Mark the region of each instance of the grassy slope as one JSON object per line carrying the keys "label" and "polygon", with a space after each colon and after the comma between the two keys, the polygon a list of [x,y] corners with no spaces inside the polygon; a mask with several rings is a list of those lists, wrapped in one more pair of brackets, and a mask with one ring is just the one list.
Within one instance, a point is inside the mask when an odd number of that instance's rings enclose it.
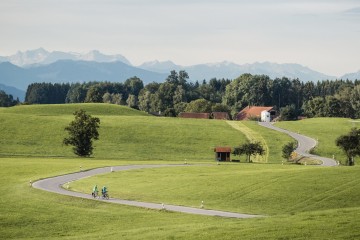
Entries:
{"label": "grassy slope", "polygon": [[283,145],[289,142],[294,141],[292,138],[285,134],[282,134],[278,132],[262,127],[255,122],[253,121],[244,121],[243,124],[254,131],[260,134],[263,140],[266,144],[268,146],[269,152],[268,162],[271,163],[280,163],[283,161],[282,154],[282,149]]}
{"label": "grassy slope", "polygon": [[[80,199],[49,193],[28,187],[28,180],[32,179],[75,171],[80,164],[84,164],[83,159],[42,159],[0,158],[0,176],[2,197],[0,201],[1,210],[0,219],[0,236],[4,239],[97,239],[101,237],[108,239],[255,239],[356,239],[360,237],[357,227],[357,221],[360,216],[360,210],[357,199],[340,203],[342,208],[328,209],[332,205],[327,205],[325,200],[317,202],[322,210],[297,213],[283,214],[264,218],[247,220],[219,218],[152,210],[102,203],[96,201]],[[197,173],[202,170],[203,174],[213,175],[224,180],[230,171],[222,167],[235,167],[235,172],[244,177],[257,178],[261,181],[262,177],[273,171],[281,173],[280,165],[272,165],[242,164],[230,166],[217,166],[205,169],[193,168],[189,173],[185,173],[182,183],[193,181],[194,177],[190,173]],[[254,206],[259,205],[259,200],[243,198],[241,202],[234,202],[236,195],[228,194],[211,184],[207,184],[201,192],[221,192],[224,204],[230,199],[230,205],[236,204],[240,205],[247,201],[252,202]],[[145,177],[154,177],[154,183],[158,183],[159,177],[164,176],[165,172],[154,172],[150,170],[142,173],[136,172],[128,172],[129,181],[131,185],[140,179],[151,181]],[[86,167],[119,164],[119,161],[94,160],[86,162]],[[273,199],[268,199],[275,204],[271,209],[281,208],[281,204],[290,196],[289,202],[294,200],[288,192],[283,196],[279,197],[284,199],[279,203]],[[309,179],[300,185],[304,188],[309,187],[309,182],[316,179]],[[353,175],[352,171],[359,171],[359,167],[349,168],[347,174]],[[329,175],[333,181],[342,175],[334,173]],[[184,173],[179,169],[175,172],[177,180]],[[288,166],[282,166],[290,169],[290,173],[306,172],[306,170],[295,171]],[[267,189],[259,190],[261,183],[253,190],[259,194]],[[311,168],[311,170],[321,174],[321,168]],[[236,181],[232,173],[226,180]],[[283,183],[287,181],[283,178],[276,183]],[[343,191],[344,199],[349,192]],[[247,191],[253,187],[248,184]],[[169,176],[164,179],[173,181]],[[125,183],[119,188],[124,190]],[[304,202],[299,198],[296,203]],[[132,162],[120,162],[125,165]],[[303,207],[311,203],[306,201]],[[242,166],[246,170],[241,173]],[[183,185],[178,183],[175,188]],[[155,186],[154,191],[160,191]],[[211,204],[205,200],[205,205]],[[112,186],[111,191],[116,191]],[[200,182],[194,182],[192,186]],[[295,179],[291,178],[289,182]]]}
{"label": "grassy slope", "polygon": [[[254,130],[246,125],[247,121],[228,121],[226,122],[230,125],[235,129],[245,134],[246,138],[251,142],[260,142],[264,150],[264,154],[263,155],[259,155],[251,156],[251,160],[254,162],[268,163],[269,159],[269,148],[267,143],[263,137],[262,136],[261,131]],[[256,121],[255,124],[257,124]]]}
{"label": "grassy slope", "polygon": [[58,104],[48,105],[44,104],[40,105],[27,105],[17,106],[9,108],[0,108],[0,113],[11,113],[25,115],[50,116],[55,116],[72,115],[76,110],[83,109],[88,113],[96,116],[100,115],[104,115],[119,116],[117,115],[126,116],[150,116],[143,112],[139,111],[126,107],[112,104],[94,103],[85,104]]}
{"label": "grassy slope", "polygon": [[89,187],[97,183],[101,186],[105,184],[109,187],[112,196],[128,199],[136,199],[136,200],[199,207],[202,200],[209,209],[218,209],[230,211],[271,215],[296,213],[319,210],[326,210],[351,207],[360,207],[360,198],[358,194],[360,190],[360,181],[358,177],[360,173],[360,168],[326,168],[295,166],[288,165],[238,164],[236,165],[204,166],[179,169],[162,169],[140,170],[115,173],[98,176],[81,180],[71,184],[72,189],[79,191],[89,191]]}
{"label": "grassy slope", "polygon": [[[275,216],[259,219],[242,220],[200,216],[149,210],[103,203],[63,196],[29,188],[28,184],[29,180],[78,170],[80,165],[85,169],[100,166],[139,163],[135,161],[126,161],[117,159],[151,159],[182,160],[186,158],[190,161],[208,160],[213,161],[213,154],[210,148],[214,145],[236,145],[244,141],[244,136],[239,132],[234,130],[223,121],[172,119],[138,116],[145,114],[117,106],[89,104],[90,105],[25,106],[0,110],[0,155],[23,155],[31,157],[0,158],[0,175],[2,198],[0,198],[0,237],[6,239],[32,238],[37,239],[97,239],[102,236],[111,239],[236,239],[296,239],[313,238],[354,239],[360,237],[356,224],[360,216],[360,210],[357,204],[358,200],[350,184],[356,184],[359,168],[343,168],[339,171],[332,172],[322,168],[305,168],[290,166],[247,164],[214,166],[202,169],[196,168],[185,172],[173,169],[167,172],[149,170],[141,172],[116,173],[103,177],[104,183],[121,182],[121,186],[110,185],[111,193],[132,198],[151,198],[157,202],[161,200],[198,206],[200,196],[205,202],[205,206],[217,209],[230,209],[271,214]],[[63,128],[72,120],[72,112],[80,107],[84,108],[90,113],[102,119],[101,136],[106,137],[98,142],[95,158],[89,159],[73,158],[70,149],[57,144],[64,136]],[[80,182],[70,186],[82,188],[86,191],[93,186],[93,182],[86,183]],[[151,147],[157,156],[150,156],[146,153]],[[308,194],[312,198],[308,201],[298,199]],[[178,153],[186,147],[191,155]],[[271,138],[264,135],[271,151]],[[335,183],[340,195],[330,189]],[[318,178],[330,179],[331,183],[327,184]],[[164,142],[169,145],[166,152],[162,146]],[[149,188],[158,193],[158,198],[152,194]],[[64,156],[63,159],[46,157],[51,156]],[[133,187],[124,192],[128,184]],[[172,136],[164,137],[163,131]],[[147,146],[139,149],[135,145]],[[124,145],[124,151],[117,150]],[[349,177],[353,182],[347,184]],[[184,144],[186,138],[190,144]],[[88,181],[97,181],[96,177]],[[165,192],[161,187],[167,187]]]}
{"label": "grassy slope", "polygon": [[339,118],[313,118],[299,121],[281,122],[276,123],[276,126],[294,131],[311,137],[318,140],[318,144],[314,151],[315,154],[332,158],[333,154],[337,160],[344,162],[346,158],[343,152],[335,144],[335,139],[341,135],[346,134],[353,127],[359,127],[360,122],[355,122],[351,120],[347,119]]}
{"label": "grassy slope", "polygon": [[186,160],[194,161],[213,160],[214,156],[213,151],[213,146],[224,145],[235,146],[245,141],[245,137],[239,132],[235,131],[224,121],[203,120],[193,119],[161,118],[146,116],[141,112],[120,106],[103,104],[73,104],[69,105],[46,105],[24,106],[5,109],[0,109],[0,155],[5,156],[19,155],[23,156],[52,157],[73,157],[71,148],[62,145],[62,140],[66,135],[64,128],[73,118],[72,113],[75,109],[83,108],[93,115],[99,117],[101,121],[100,134],[100,140],[95,142],[94,157],[133,160]]}

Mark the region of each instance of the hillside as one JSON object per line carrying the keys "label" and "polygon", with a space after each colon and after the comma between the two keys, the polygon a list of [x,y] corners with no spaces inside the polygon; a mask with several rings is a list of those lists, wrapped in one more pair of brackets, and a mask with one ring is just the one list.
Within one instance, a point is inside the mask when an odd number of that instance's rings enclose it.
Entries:
{"label": "hillside", "polygon": [[[0,222],[0,235],[7,239],[97,239],[103,237],[110,239],[237,239],[287,239],[358,239],[357,222],[360,212],[359,197],[359,166],[328,168],[283,164],[263,164],[227,163],[215,164],[212,148],[216,145],[236,145],[246,141],[244,134],[233,128],[225,121],[154,117],[123,106],[104,104],[68,104],[64,105],[35,105],[0,108],[0,175],[2,198]],[[186,167],[133,170],[100,175],[69,183],[69,189],[89,194],[94,184],[108,186],[111,196],[124,199],[198,207],[204,201],[205,208],[266,215],[266,217],[246,220],[205,216],[111,204],[100,201],[77,198],[47,192],[29,187],[29,181],[79,171],[79,166],[83,170],[106,166],[163,163],[184,163],[191,163]],[[80,107],[101,119],[100,135],[93,158],[76,158],[69,147],[62,146],[63,128],[73,119],[72,112]],[[289,141],[288,137],[260,127],[252,122],[245,122],[245,126],[262,135],[270,150],[269,163],[280,163],[279,152],[283,143]],[[305,133],[304,127],[311,131],[311,124],[320,133],[334,119],[317,119],[317,123],[304,121],[282,122],[284,126],[289,123],[296,130]],[[335,119],[336,132],[351,126],[347,119]],[[326,139],[333,133],[326,130],[319,140]],[[193,163],[207,163],[204,165],[190,165]]]}
{"label": "hillside", "polygon": [[112,104],[94,103],[82,103],[80,104],[56,104],[48,105],[44,104],[34,105],[24,105],[16,106],[9,108],[0,108],[0,113],[8,113],[24,115],[45,116],[61,116],[72,115],[76,110],[83,109],[89,114],[97,116],[105,115],[108,116],[150,116],[146,113],[127,107],[119,105]]}
{"label": "hillside", "polygon": [[276,126],[306,135],[315,139],[319,142],[314,150],[315,154],[326,157],[331,158],[335,157],[335,159],[341,162],[345,163],[346,157],[342,150],[336,146],[335,142],[336,138],[350,131],[351,128],[360,126],[360,122],[354,120],[342,118],[312,118],[299,121],[277,122]]}
{"label": "hillside", "polygon": [[74,157],[70,147],[62,146],[62,140],[66,135],[64,128],[73,118],[72,113],[79,108],[83,108],[89,113],[100,118],[100,140],[95,142],[94,158],[102,158],[124,160],[169,160],[210,161],[214,159],[213,147],[218,145],[235,146],[247,140],[240,132],[234,130],[224,121],[188,119],[170,118],[160,118],[149,116],[145,113],[121,106],[106,104],[65,104],[63,105],[38,105],[20,106],[8,108],[0,108],[0,119],[1,123],[0,130],[0,155],[5,156],[19,155],[49,157]]}

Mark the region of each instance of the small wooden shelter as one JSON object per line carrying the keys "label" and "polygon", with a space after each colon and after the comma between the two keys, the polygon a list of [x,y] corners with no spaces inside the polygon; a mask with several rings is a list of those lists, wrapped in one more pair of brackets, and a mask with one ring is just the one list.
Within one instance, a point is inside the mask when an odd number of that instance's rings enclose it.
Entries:
{"label": "small wooden shelter", "polygon": [[230,155],[231,153],[231,147],[216,147],[214,148],[215,156],[215,160],[218,161],[231,161]]}

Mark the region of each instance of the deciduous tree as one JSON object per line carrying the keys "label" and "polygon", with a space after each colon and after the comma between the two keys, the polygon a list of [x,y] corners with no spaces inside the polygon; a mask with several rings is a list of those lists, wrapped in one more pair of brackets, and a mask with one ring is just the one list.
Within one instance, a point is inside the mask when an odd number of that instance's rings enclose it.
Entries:
{"label": "deciduous tree", "polygon": [[100,124],[100,119],[87,114],[84,110],[79,110],[74,113],[75,119],[64,129],[69,133],[68,137],[64,138],[63,143],[66,145],[72,145],[74,153],[79,156],[84,157],[88,157],[92,155],[93,147],[93,139],[98,141],[99,137],[98,129]]}
{"label": "deciduous tree", "polygon": [[282,149],[282,157],[287,160],[290,160],[291,155],[296,148],[297,144],[294,142],[289,142],[283,146]]}
{"label": "deciduous tree", "polygon": [[360,129],[354,128],[348,133],[349,134],[339,136],[336,140],[336,145],[342,149],[346,155],[347,156],[347,160],[346,164],[352,167],[355,163],[354,162],[354,157],[356,156],[360,156]]}

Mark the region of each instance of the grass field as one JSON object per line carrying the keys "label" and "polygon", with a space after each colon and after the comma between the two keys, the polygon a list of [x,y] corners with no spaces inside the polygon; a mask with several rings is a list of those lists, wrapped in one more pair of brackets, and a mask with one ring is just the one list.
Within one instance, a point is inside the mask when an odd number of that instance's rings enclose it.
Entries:
{"label": "grass field", "polygon": [[71,147],[62,146],[62,141],[66,134],[64,129],[73,118],[72,112],[83,106],[87,112],[100,118],[100,140],[95,142],[94,157],[123,160],[157,160],[206,161],[214,159],[213,147],[218,146],[235,146],[245,142],[246,138],[241,132],[235,131],[224,121],[217,121],[193,119],[163,118],[152,117],[126,107],[106,104],[71,104],[69,105],[45,105],[25,106],[10,108],[0,108],[0,155],[7,156],[66,157],[73,157]]}
{"label": "grass field", "polygon": [[[360,207],[360,178],[360,168],[332,168],[320,169],[316,167],[293,165],[237,164],[209,166],[159,169],[146,169],[107,174],[84,179],[70,184],[71,188],[76,191],[89,192],[95,183],[108,186],[112,196],[133,200],[199,207],[202,200],[205,202],[207,208],[245,213],[250,213],[270,215],[286,214],[319,210],[353,207]],[[337,181],[329,181],[329,179],[337,179]]]}
{"label": "grass field", "polygon": [[[0,188],[2,195],[0,199],[0,239],[227,239],[360,239],[357,221],[360,217],[359,185],[360,167],[327,168],[295,165],[281,165],[281,146],[291,138],[260,127],[252,122],[245,122],[246,127],[261,135],[269,149],[268,164],[255,164],[237,163],[214,165],[213,147],[217,145],[236,146],[246,141],[245,135],[233,128],[224,121],[168,118],[158,118],[124,107],[105,104],[73,104],[69,105],[39,105],[8,108],[0,108]],[[264,218],[250,219],[233,219],[202,216],[137,208],[69,197],[46,192],[29,187],[29,181],[46,177],[78,171],[80,166],[85,169],[104,166],[158,163],[183,163],[185,159],[190,163],[210,163],[210,166],[179,168],[146,169],[107,174],[84,179],[70,184],[72,190],[89,192],[94,184],[109,186],[111,197],[178,204],[198,207],[203,200],[206,208],[268,215]],[[101,119],[100,140],[95,144],[96,150],[93,158],[79,158],[74,156],[69,147],[62,146],[61,142],[65,135],[64,128],[73,118],[72,113],[82,107],[89,113]],[[308,120],[291,123],[281,123],[305,134],[307,128],[312,132],[313,124],[307,127]],[[325,134],[319,137],[319,149],[324,152],[330,152],[328,144],[321,143],[330,137]],[[346,120],[335,120],[344,125],[333,124],[332,132],[343,131],[352,125],[345,126]],[[327,119],[320,119],[315,131],[327,128]]]}
{"label": "grass field", "polygon": [[[254,177],[260,180],[267,180],[282,171],[289,172],[276,183],[284,183],[286,176],[302,173],[302,177],[312,177],[300,185],[303,193],[307,187],[311,199],[296,199],[295,206],[301,210],[288,208],[297,195],[298,187],[294,189],[282,190],[283,196],[277,195],[278,199],[272,198],[265,201],[258,198],[271,184],[267,184],[263,189],[258,188],[265,183],[258,183],[252,198],[243,198],[241,202],[235,202],[236,194],[225,191],[237,189],[236,184],[232,184],[235,188],[228,187],[222,191],[213,184],[207,184],[203,190],[209,197],[211,191],[217,194],[221,194],[223,205],[230,199],[230,206],[240,209],[242,204],[252,205],[252,212],[261,207],[269,207],[267,201],[271,201],[274,206],[270,206],[270,210],[264,209],[258,212],[270,212],[279,209],[279,213],[263,218],[244,220],[202,216],[137,208],[68,197],[46,192],[28,187],[29,179],[39,178],[76,171],[81,163],[87,168],[105,165],[122,164],[130,164],[134,162],[95,160],[84,163],[82,159],[42,159],[0,158],[1,167],[0,172],[2,198],[0,200],[1,207],[0,222],[0,235],[2,239],[97,239],[101,238],[112,239],[330,239],[356,239],[360,237],[360,233],[357,229],[357,221],[360,216],[359,200],[349,186],[339,195],[343,195],[342,200],[349,196],[346,202],[327,203],[326,196],[331,198],[331,194],[325,191],[323,196],[312,196],[318,189],[317,185],[313,186],[313,182],[319,181],[314,177],[319,174],[325,177],[329,177],[334,181],[348,175],[353,176],[360,170],[358,167],[350,168],[343,172],[330,171],[323,173],[321,168],[309,167],[310,171],[297,169],[292,166],[253,164],[244,164],[228,166],[216,166],[204,169],[194,168],[185,173],[179,169],[173,169],[168,173],[177,175],[178,180],[184,173],[184,181],[194,181],[193,175],[206,172],[234,182],[239,178],[235,174],[249,177],[249,181],[254,183]],[[130,179],[121,185],[120,189],[124,189],[124,185],[131,184],[141,181],[146,186],[145,180],[150,181],[147,177],[155,177],[153,183],[164,182],[158,179],[167,174],[163,171],[150,169],[144,172],[130,172],[126,173]],[[224,171],[223,167],[235,168],[235,172],[228,177],[224,173],[229,173],[230,169]],[[291,211],[287,213],[281,209],[282,204]],[[171,200],[176,202],[179,195],[175,195]],[[115,193],[115,187],[111,186],[110,191]],[[162,192],[159,188],[153,186],[155,191]],[[268,178],[261,178],[274,171]],[[184,184],[176,183],[175,189]],[[247,191],[251,190],[251,185],[247,185]],[[320,210],[314,210],[316,203]],[[241,165],[246,169],[241,173]],[[168,181],[172,178],[168,176],[164,179]],[[205,200],[205,206],[211,203]],[[189,199],[186,205],[191,205]],[[290,177],[289,182],[295,179]],[[305,209],[308,204],[310,209]]]}
{"label": "grass field", "polygon": [[307,119],[299,121],[280,122],[276,123],[276,126],[306,135],[315,139],[319,142],[314,151],[315,154],[331,158],[335,155],[335,159],[345,164],[346,158],[344,153],[336,146],[335,142],[336,138],[340,136],[348,133],[352,127],[360,127],[360,123],[349,119],[339,118],[314,118],[312,119]]}

